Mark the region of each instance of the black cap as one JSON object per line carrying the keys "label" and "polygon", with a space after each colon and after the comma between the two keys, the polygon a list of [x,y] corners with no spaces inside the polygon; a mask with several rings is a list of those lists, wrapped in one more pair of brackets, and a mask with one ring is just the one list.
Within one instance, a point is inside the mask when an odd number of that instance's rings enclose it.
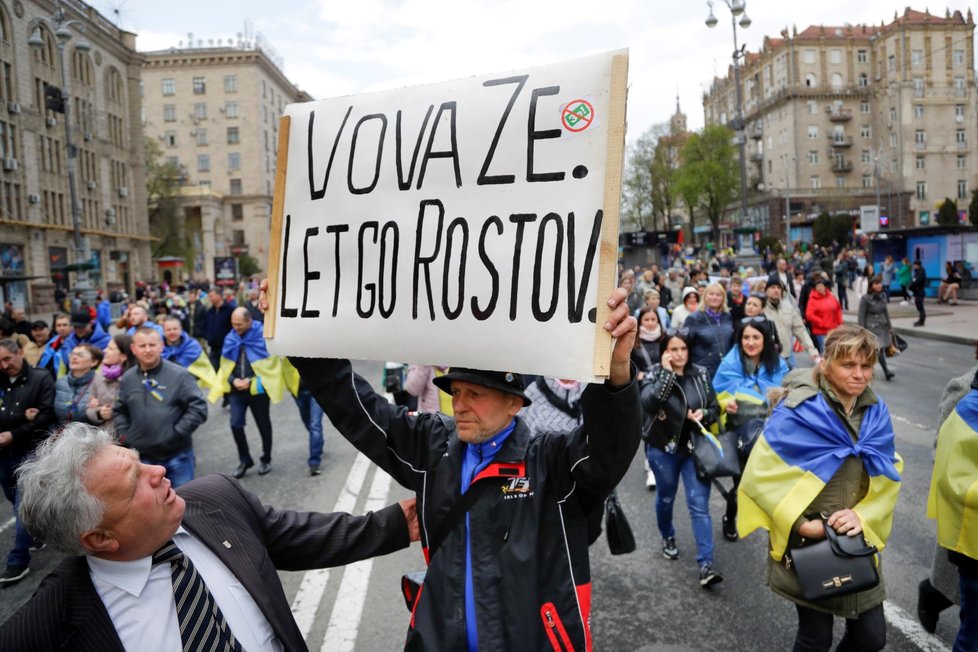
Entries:
{"label": "black cap", "polygon": [[43,320],[35,320],[31,325],[31,330],[35,329],[48,328],[47,322]]}
{"label": "black cap", "polygon": [[785,288],[784,284],[781,280],[779,275],[775,274],[771,274],[768,278],[766,284],[767,286],[776,285],[780,286],[783,291]]}
{"label": "black cap", "polygon": [[89,325],[92,321],[91,314],[86,310],[73,310],[70,317],[72,327],[81,327]]}
{"label": "black cap", "polygon": [[467,382],[499,390],[522,398],[524,406],[530,406],[531,400],[525,395],[523,378],[521,374],[509,372],[488,371],[464,368],[452,368],[447,374],[435,378],[432,382],[441,390],[449,394],[451,393],[451,381],[456,380]]}

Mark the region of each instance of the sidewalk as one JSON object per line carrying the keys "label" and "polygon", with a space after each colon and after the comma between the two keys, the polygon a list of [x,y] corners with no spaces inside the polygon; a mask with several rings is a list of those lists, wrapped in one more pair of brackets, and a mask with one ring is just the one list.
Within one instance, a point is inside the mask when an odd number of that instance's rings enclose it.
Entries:
{"label": "sidewalk", "polygon": [[[970,300],[959,300],[958,305],[937,304],[935,299],[929,297],[925,303],[926,318],[924,327],[916,327],[912,325],[917,319],[918,315],[912,301],[903,306],[898,298],[892,298],[888,306],[893,329],[897,334],[907,337],[917,337],[973,346],[978,340],[978,301]],[[851,310],[844,313],[844,321],[855,323],[858,318],[858,301],[853,301],[854,293],[850,293],[850,304]]]}

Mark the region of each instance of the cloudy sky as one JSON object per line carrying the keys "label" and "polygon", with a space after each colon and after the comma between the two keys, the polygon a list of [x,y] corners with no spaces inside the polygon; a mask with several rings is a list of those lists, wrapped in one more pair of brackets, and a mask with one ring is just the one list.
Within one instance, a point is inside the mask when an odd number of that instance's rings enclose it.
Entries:
{"label": "cloudy sky", "polygon": [[[629,141],[654,124],[665,121],[675,110],[677,96],[693,130],[703,126],[701,95],[715,74],[725,75],[734,48],[729,9],[719,0],[714,9],[720,23],[713,29],[706,28],[707,0],[612,0],[608,2],[550,0],[287,0],[281,4],[251,0],[218,3],[182,0],[97,0],[90,2],[106,16],[136,34],[140,51],[185,46],[191,33],[194,42],[234,38],[249,25],[280,55],[287,76],[316,98],[340,96],[532,66],[611,49],[629,48]],[[906,7],[906,0],[831,0],[797,3],[786,0],[747,0],[747,14],[754,23],[747,30],[737,29],[740,42],[756,52],[766,36],[777,36],[784,28],[889,22]],[[966,12],[972,1],[952,0],[946,5],[912,5],[913,9],[943,14],[946,9]]]}

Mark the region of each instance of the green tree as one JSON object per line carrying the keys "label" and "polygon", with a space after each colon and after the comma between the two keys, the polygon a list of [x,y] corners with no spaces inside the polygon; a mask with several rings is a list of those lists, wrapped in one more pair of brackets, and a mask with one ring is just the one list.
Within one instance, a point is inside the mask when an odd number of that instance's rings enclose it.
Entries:
{"label": "green tree", "polygon": [[959,221],[956,202],[950,198],[946,198],[939,207],[936,220],[938,225],[949,226],[953,226],[959,224]]}
{"label": "green tree", "polygon": [[978,189],[972,191],[971,201],[970,202],[968,211],[971,224],[978,226]]}
{"label": "green tree", "polygon": [[848,241],[849,236],[852,229],[852,218],[846,214],[834,215],[823,212],[817,217],[813,223],[813,242],[821,246],[831,246],[833,242],[844,244]]}
{"label": "green tree", "polygon": [[661,222],[663,230],[670,230],[673,213],[680,198],[679,188],[677,182],[681,167],[682,157],[682,151],[688,138],[688,134],[677,131],[670,124],[670,130],[667,134],[660,136],[656,144],[652,164],[651,172],[653,217],[654,223]]}
{"label": "green tree", "polygon": [[255,275],[260,273],[262,270],[257,259],[248,254],[243,254],[238,257],[238,273],[240,277],[246,277]]}
{"label": "green tree", "polygon": [[719,241],[719,224],[724,211],[738,196],[739,173],[737,168],[736,151],[732,141],[733,133],[728,127],[717,125],[708,125],[699,133],[690,135],[682,150],[683,163],[677,175],[678,192],[692,212],[694,205],[702,208],[711,222],[713,242]]}
{"label": "green tree", "polygon": [[144,145],[150,233],[155,239],[152,249],[152,257],[173,256],[182,258],[188,267],[192,266],[196,253],[189,235],[186,231],[184,214],[178,200],[181,170],[174,164],[165,161],[159,145],[151,138],[146,137],[144,141]]}
{"label": "green tree", "polygon": [[653,126],[639,137],[637,141],[629,147],[629,151],[623,184],[622,222],[636,230],[645,231],[655,227],[652,200],[653,191],[651,173],[655,146],[658,136],[658,126]]}

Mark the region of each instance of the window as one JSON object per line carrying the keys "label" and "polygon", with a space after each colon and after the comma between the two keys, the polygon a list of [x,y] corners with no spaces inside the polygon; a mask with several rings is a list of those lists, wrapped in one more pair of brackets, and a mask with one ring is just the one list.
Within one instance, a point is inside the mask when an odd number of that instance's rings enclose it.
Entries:
{"label": "window", "polygon": [[857,52],[857,63],[868,63],[868,55],[867,50],[863,49],[859,49]]}
{"label": "window", "polygon": [[819,135],[819,131],[818,126],[814,125],[809,125],[807,131],[809,140],[814,140],[818,139]]}
{"label": "window", "polygon": [[821,189],[821,182],[819,176],[811,176],[810,179],[810,183],[811,189]]}
{"label": "window", "polygon": [[205,146],[208,144],[207,137],[207,130],[204,128],[198,128],[194,130],[195,132],[195,141],[197,146]]}
{"label": "window", "polygon": [[816,51],[813,49],[805,49],[803,52],[803,62],[806,64],[816,64]]}
{"label": "window", "polygon": [[166,156],[166,164],[178,168],[180,164],[178,156]]}
{"label": "window", "polygon": [[172,104],[163,104],[163,120],[166,122],[172,122],[176,121],[176,105]]}
{"label": "window", "polygon": [[842,61],[842,50],[838,48],[834,48],[829,51],[829,57],[830,63],[835,64],[840,64]]}
{"label": "window", "polygon": [[808,160],[811,165],[817,165],[819,162],[819,151],[808,151]]}
{"label": "window", "polygon": [[818,112],[818,108],[816,100],[808,100],[807,105],[808,113],[811,115],[816,115]]}
{"label": "window", "polygon": [[238,113],[238,103],[235,101],[229,101],[225,103],[225,114],[227,118],[237,118],[239,114]]}
{"label": "window", "polygon": [[961,147],[965,146],[967,142],[966,139],[966,134],[964,129],[957,129],[955,136],[956,142],[960,148]]}
{"label": "window", "polygon": [[861,179],[861,184],[862,188],[869,188],[873,187],[873,175],[863,175]]}
{"label": "window", "polygon": [[927,197],[927,185],[925,181],[917,181],[916,184],[916,199],[921,200],[925,200]]}
{"label": "window", "polygon": [[164,134],[163,140],[166,147],[176,147],[177,143],[177,132],[174,130],[166,130]]}
{"label": "window", "polygon": [[860,113],[863,114],[869,114],[871,110],[869,102],[863,100],[860,104]]}
{"label": "window", "polygon": [[194,103],[194,118],[198,120],[203,120],[207,118],[207,104],[202,102]]}
{"label": "window", "polygon": [[243,220],[243,204],[231,204],[231,213],[232,221],[239,221]]}
{"label": "window", "polygon": [[964,96],[966,91],[965,78],[957,75],[954,79],[954,87],[955,95]]}
{"label": "window", "polygon": [[238,144],[240,141],[239,131],[239,127],[227,127],[227,144]]}
{"label": "window", "polygon": [[265,80],[261,80],[260,83],[261,92],[261,96],[264,100],[266,97],[266,91],[267,89]]}
{"label": "window", "polygon": [[872,137],[871,132],[871,127],[868,125],[862,125],[860,129],[860,135],[862,138],[869,139]]}
{"label": "window", "polygon": [[895,55],[892,54],[888,56],[887,62],[887,66],[889,71],[895,71],[896,67]]}
{"label": "window", "polygon": [[889,121],[891,122],[895,122],[897,118],[896,108],[894,107],[890,107],[889,112]]}
{"label": "window", "polygon": [[162,80],[162,94],[165,96],[170,96],[175,95],[175,80],[171,78],[166,78]]}
{"label": "window", "polygon": [[919,129],[915,131],[915,145],[922,146],[926,144],[926,130]]}
{"label": "window", "polygon": [[966,155],[957,155],[957,169],[967,169],[967,159]]}
{"label": "window", "polygon": [[805,84],[808,87],[817,87],[817,77],[813,73],[809,73],[806,75]]}
{"label": "window", "polygon": [[890,147],[894,148],[897,147],[897,134],[895,133],[891,133],[890,136]]}
{"label": "window", "polygon": [[861,162],[867,164],[872,162],[871,152],[867,149],[861,150]]}
{"label": "window", "polygon": [[242,195],[243,193],[242,178],[230,179],[230,194],[237,196]]}
{"label": "window", "polygon": [[923,64],[923,50],[919,49],[913,49],[911,52],[911,66],[919,66]]}
{"label": "window", "polygon": [[913,97],[923,97],[925,90],[925,84],[924,79],[916,76],[913,80]]}
{"label": "window", "polygon": [[201,154],[197,156],[197,168],[198,172],[206,172],[210,171],[210,159],[209,155],[205,154]]}
{"label": "window", "polygon": [[920,104],[913,105],[914,111],[914,117],[917,119],[922,119],[924,116],[924,105]]}
{"label": "window", "polygon": [[858,87],[868,87],[869,83],[868,76],[864,73],[860,73],[858,79]]}
{"label": "window", "polygon": [[241,157],[240,153],[234,152],[228,154],[228,168],[232,170],[240,169],[241,165]]}
{"label": "window", "polygon": [[915,156],[915,170],[925,170],[925,156]]}
{"label": "window", "polygon": [[967,180],[957,180],[957,199],[966,199],[968,196]]}
{"label": "window", "polygon": [[202,179],[198,181],[198,186],[203,187],[210,187],[211,185],[211,180]]}
{"label": "window", "polygon": [[965,105],[955,105],[955,120],[958,122],[963,122],[965,115]]}
{"label": "window", "polygon": [[192,88],[194,94],[206,94],[206,84],[205,77],[199,76],[201,77],[194,77],[192,81]]}
{"label": "window", "polygon": [[955,49],[952,53],[952,60],[954,66],[963,66],[965,62],[965,55],[964,50],[960,49]]}
{"label": "window", "polygon": [[224,75],[224,89],[226,93],[233,93],[237,92],[237,83],[236,74]]}
{"label": "window", "polygon": [[831,85],[833,90],[837,91],[842,90],[843,86],[843,78],[841,74],[837,73],[833,73],[831,77]]}
{"label": "window", "polygon": [[835,176],[835,182],[836,188],[844,189],[846,185],[845,183],[846,179],[844,176]]}

